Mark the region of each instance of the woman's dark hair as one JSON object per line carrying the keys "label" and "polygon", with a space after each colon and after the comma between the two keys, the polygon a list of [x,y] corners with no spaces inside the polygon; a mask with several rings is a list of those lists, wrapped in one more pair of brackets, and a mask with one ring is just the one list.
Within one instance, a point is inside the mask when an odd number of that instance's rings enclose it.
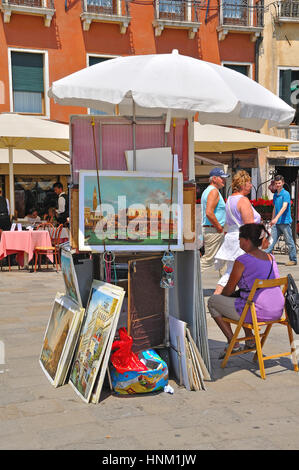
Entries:
{"label": "woman's dark hair", "polygon": [[260,247],[262,243],[264,237],[269,238],[270,234],[267,230],[263,224],[248,223],[250,224],[245,224],[240,227],[239,230],[239,238],[244,238],[248,240],[249,239],[255,247]]}
{"label": "woman's dark hair", "polygon": [[38,210],[34,207],[33,206],[30,210],[29,208],[28,215],[32,215],[33,213],[34,212]]}

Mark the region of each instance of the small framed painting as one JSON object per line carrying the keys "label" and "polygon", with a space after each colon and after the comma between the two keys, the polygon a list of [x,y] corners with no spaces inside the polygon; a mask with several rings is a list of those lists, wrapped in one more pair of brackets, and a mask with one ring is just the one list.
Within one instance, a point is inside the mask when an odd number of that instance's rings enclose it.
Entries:
{"label": "small framed painting", "polygon": [[183,250],[183,178],[181,172],[174,173],[173,178],[171,173],[136,172],[112,171],[100,171],[97,178],[96,171],[81,170],[79,181],[79,250],[84,251],[102,252],[106,250],[117,251],[162,251],[167,249],[176,250]]}
{"label": "small framed painting", "polygon": [[75,302],[80,306],[82,306],[82,303],[77,276],[74,266],[73,257],[71,251],[67,251],[62,248],[61,251],[61,269],[65,285],[66,295],[70,297]]}

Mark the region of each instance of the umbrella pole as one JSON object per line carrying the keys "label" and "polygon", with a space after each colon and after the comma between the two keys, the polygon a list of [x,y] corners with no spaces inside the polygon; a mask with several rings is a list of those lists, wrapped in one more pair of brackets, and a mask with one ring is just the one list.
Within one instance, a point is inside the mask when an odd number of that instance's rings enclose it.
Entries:
{"label": "umbrella pole", "polygon": [[9,146],[11,147],[8,147],[9,155],[9,180],[10,200],[10,212],[11,216],[13,216],[15,211],[14,189],[14,188],[13,159],[13,147]]}
{"label": "umbrella pole", "polygon": [[133,171],[136,171],[136,106],[134,101],[132,98],[133,106],[133,126],[132,130],[133,134]]}

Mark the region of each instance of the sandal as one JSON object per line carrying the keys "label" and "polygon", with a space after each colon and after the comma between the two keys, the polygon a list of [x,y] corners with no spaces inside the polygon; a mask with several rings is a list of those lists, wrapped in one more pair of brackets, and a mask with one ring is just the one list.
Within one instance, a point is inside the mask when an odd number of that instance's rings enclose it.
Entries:
{"label": "sandal", "polygon": [[[228,343],[224,350],[221,352],[218,358],[219,359],[223,359],[225,357],[229,344],[230,343]],[[241,345],[239,344],[238,346],[234,346],[231,352],[231,353],[235,353],[241,351],[243,349]]]}
{"label": "sandal", "polygon": [[249,340],[245,341],[244,348],[245,349],[252,349],[252,350],[256,349],[256,344],[254,338],[253,340]]}

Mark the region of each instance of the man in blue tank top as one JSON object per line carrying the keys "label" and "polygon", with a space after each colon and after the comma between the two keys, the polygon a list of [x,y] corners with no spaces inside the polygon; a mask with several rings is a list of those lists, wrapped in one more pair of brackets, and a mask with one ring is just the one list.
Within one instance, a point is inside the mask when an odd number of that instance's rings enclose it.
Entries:
{"label": "man in blue tank top", "polygon": [[274,206],[272,215],[272,219],[270,223],[271,229],[271,233],[273,241],[266,251],[267,253],[271,253],[280,235],[283,235],[288,248],[289,256],[289,261],[285,264],[288,266],[297,265],[297,259],[296,246],[293,239],[291,226],[292,222],[291,211],[291,202],[290,193],[283,188],[284,182],[284,176],[278,175],[274,178],[276,190],[273,197],[273,202]]}
{"label": "man in blue tank top", "polygon": [[225,203],[219,190],[223,188],[226,183],[226,179],[229,175],[219,168],[214,168],[210,173],[210,185],[206,188],[202,194],[201,199],[202,229],[205,253],[201,260],[201,270],[203,271],[214,265],[214,261],[215,255],[223,242],[224,237],[225,211]]}

